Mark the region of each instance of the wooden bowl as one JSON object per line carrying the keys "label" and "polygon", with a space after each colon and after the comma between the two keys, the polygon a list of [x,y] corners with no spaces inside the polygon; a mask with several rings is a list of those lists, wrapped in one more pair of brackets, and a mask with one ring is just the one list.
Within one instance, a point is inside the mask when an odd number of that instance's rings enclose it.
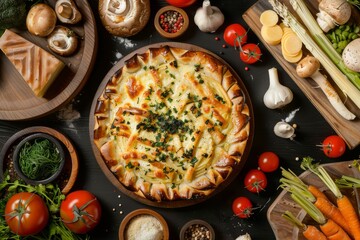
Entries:
{"label": "wooden bowl", "polygon": [[[189,24],[189,19],[187,14],[183,9],[172,6],[166,6],[162,8],[156,13],[156,15],[154,19],[154,24],[156,29],[160,35],[166,38],[170,38],[169,39],[180,37],[183,33],[184,34],[188,28]],[[164,13],[168,12],[171,11],[178,12],[183,18],[183,25],[180,29],[173,33],[171,31],[171,33],[166,31],[161,27],[160,22],[161,17]]]}
{"label": "wooden bowl", "polygon": [[50,135],[56,139],[62,144],[65,151],[65,164],[63,169],[59,177],[55,182],[59,185],[63,194],[67,194],[71,189],[75,183],[78,173],[78,156],[76,151],[73,145],[68,138],[61,133],[54,129],[46,127],[40,126],[34,126],[22,130],[16,133],[7,140],[2,149],[0,153],[0,180],[4,179],[4,174],[6,171],[10,171],[10,176],[13,181],[20,178],[14,171],[14,167],[12,163],[12,157],[15,148],[19,143],[23,139],[28,136],[35,133],[45,133]]}
{"label": "wooden bowl", "polygon": [[148,209],[138,209],[128,214],[122,221],[119,228],[119,240],[126,240],[125,235],[130,222],[135,218],[140,216],[144,216],[149,215],[154,217],[159,221],[162,226],[163,230],[163,236],[162,240],[169,240],[169,229],[166,220],[158,213],[152,210]]}
{"label": "wooden bowl", "polygon": [[[48,134],[44,133],[36,133],[28,136],[23,139],[15,148],[14,153],[12,158],[15,170],[16,171],[18,176],[27,183],[33,185],[50,183],[55,181],[62,171],[64,167],[65,163],[65,152],[63,147],[61,143],[55,138]],[[57,169],[53,174],[48,177],[44,179],[32,179],[27,176],[21,169],[20,162],[20,155],[22,150],[26,144],[31,144],[30,147],[35,141],[39,141],[37,140],[48,140],[57,150],[60,156],[61,161]]]}
{"label": "wooden bowl", "polygon": [[208,229],[209,233],[209,238],[206,239],[213,240],[215,239],[215,233],[213,228],[210,224],[205,221],[199,219],[195,219],[186,223],[181,229],[179,238],[181,239],[179,240],[190,240],[190,238],[186,238],[186,235],[187,231],[191,226],[198,225],[202,226]]}

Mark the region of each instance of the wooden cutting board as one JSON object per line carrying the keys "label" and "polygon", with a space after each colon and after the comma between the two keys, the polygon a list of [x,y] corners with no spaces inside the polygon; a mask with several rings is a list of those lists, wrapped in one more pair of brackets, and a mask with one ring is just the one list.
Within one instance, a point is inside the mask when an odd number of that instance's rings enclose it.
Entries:
{"label": "wooden cutting board", "polygon": [[[52,54],[62,61],[66,66],[52,84],[49,88],[44,97],[40,98],[35,96],[22,77],[4,54],[0,50],[0,120],[28,120],[44,116],[59,109],[72,100],[80,91],[89,77],[94,65],[97,51],[97,32],[95,18],[88,1],[78,0],[74,0],[82,14],[82,20],[78,24],[72,25],[60,24],[68,27],[78,35],[80,39],[77,51],[72,55],[68,57],[62,57],[50,51],[47,45],[46,38],[38,37],[31,34],[25,29],[11,29],[24,38]],[[46,1],[50,6],[54,7],[56,0]]]}
{"label": "wooden cutting board", "polygon": [[[341,117],[334,109],[320,89],[311,79],[305,79],[298,77],[295,70],[297,64],[292,64],[286,61],[282,56],[280,44],[276,46],[271,46],[262,39],[260,32],[262,26],[259,19],[260,14],[265,10],[273,8],[270,5],[267,0],[260,0],[250,8],[243,14],[243,18],[249,26],[262,42],[264,45],[303,92],[315,107],[336,132],[339,135],[344,139],[350,149],[352,149],[359,145],[360,141],[360,109],[352,102],[348,98],[346,101],[346,105],[357,117],[354,121],[349,121]],[[318,4],[317,0],[308,0],[307,6],[309,7],[313,14],[315,14]],[[283,0],[282,2],[287,5],[289,9],[294,13],[292,8],[289,3],[289,0]],[[310,53],[303,46],[304,56]],[[360,19],[357,14],[357,22],[360,23]],[[342,96],[342,100],[346,100],[346,96]],[[337,91],[340,95],[341,92],[338,88]],[[327,78],[332,81],[330,77]],[[336,85],[332,82],[334,87]]]}
{"label": "wooden cutting board", "polygon": [[[313,224],[318,227],[318,225],[315,221],[311,219],[301,207],[295,203],[287,191],[283,190],[280,194],[274,201],[267,211],[267,216],[269,223],[272,228],[276,238],[280,240],[287,239],[287,240],[292,239],[304,240],[306,239],[302,234],[297,227],[295,227],[284,218],[281,215],[286,211],[290,211],[301,221],[306,224]],[[358,169],[348,167],[352,164],[351,160],[346,162],[324,164],[323,166],[332,177],[334,179],[339,178],[343,175],[359,177],[359,173]],[[299,176],[306,184],[310,184],[317,187],[325,193],[330,200],[334,203],[336,202],[334,195],[330,191],[317,176],[309,171],[306,171]],[[357,209],[356,200],[352,194],[352,190],[347,189],[342,191],[342,193],[348,196],[354,207]]]}

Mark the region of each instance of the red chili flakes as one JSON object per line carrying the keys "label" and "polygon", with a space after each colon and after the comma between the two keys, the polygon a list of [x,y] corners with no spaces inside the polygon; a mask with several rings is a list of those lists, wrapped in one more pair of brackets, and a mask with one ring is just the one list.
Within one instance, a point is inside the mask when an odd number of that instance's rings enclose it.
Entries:
{"label": "red chili flakes", "polygon": [[160,25],[162,29],[166,32],[171,33],[175,33],[181,29],[184,24],[184,20],[182,15],[179,12],[175,11],[169,10],[160,15]]}

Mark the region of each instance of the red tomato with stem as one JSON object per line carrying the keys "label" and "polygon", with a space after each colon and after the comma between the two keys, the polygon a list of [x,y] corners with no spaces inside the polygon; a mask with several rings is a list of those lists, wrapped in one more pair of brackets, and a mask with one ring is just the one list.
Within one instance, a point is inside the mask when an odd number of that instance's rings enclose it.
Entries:
{"label": "red tomato with stem", "polygon": [[266,172],[272,172],[278,169],[279,165],[279,158],[275,153],[268,151],[269,152],[264,152],[259,156],[258,161],[258,165],[261,171]]}
{"label": "red tomato with stem", "polygon": [[239,197],[235,199],[232,204],[232,210],[234,214],[240,218],[248,218],[251,216],[253,208],[252,202],[246,197]]}
{"label": "red tomato with stem", "polygon": [[21,236],[25,236],[34,235],[42,231],[46,226],[48,222],[49,218],[49,214],[47,206],[43,199],[35,193],[24,192],[20,192],[12,196],[7,202],[5,208],[5,220],[9,227],[12,232],[16,234]]}
{"label": "red tomato with stem", "polygon": [[244,179],[244,182],[245,188],[254,193],[258,193],[264,190],[266,190],[265,189],[267,185],[267,178],[265,174],[261,171],[257,169],[251,169],[246,175]]}
{"label": "red tomato with stem", "polygon": [[182,8],[183,7],[187,7],[191,5],[197,1],[195,0],[166,0],[169,4],[174,6]]}
{"label": "red tomato with stem", "polygon": [[238,47],[246,43],[247,39],[247,32],[245,28],[241,25],[236,23],[228,26],[226,28],[224,32],[223,39],[224,37],[225,42],[231,46],[235,46]]}
{"label": "red tomato with stem", "polygon": [[250,43],[243,45],[241,48],[240,55],[240,59],[245,63],[249,64],[253,64],[259,61],[261,57],[262,53],[261,50],[257,44],[251,43]]}
{"label": "red tomato with stem", "polygon": [[345,153],[346,149],[346,145],[345,142],[340,136],[336,135],[333,135],[326,137],[322,143],[321,147],[325,155],[330,158],[337,158],[341,156]]}
{"label": "red tomato with stem", "polygon": [[63,222],[68,229],[75,233],[82,234],[86,233],[93,229],[100,221],[102,211],[100,203],[96,197],[91,193],[85,190],[80,190],[68,194],[61,204],[60,207],[60,216]]}

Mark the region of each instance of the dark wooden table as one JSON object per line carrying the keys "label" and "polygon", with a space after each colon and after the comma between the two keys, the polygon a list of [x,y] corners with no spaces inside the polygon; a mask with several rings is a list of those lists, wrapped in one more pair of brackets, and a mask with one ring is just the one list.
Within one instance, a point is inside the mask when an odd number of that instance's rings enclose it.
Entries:
{"label": "dark wooden table", "polygon": [[[193,17],[197,8],[201,5],[202,1],[198,0],[196,4],[185,9],[191,20],[189,30],[180,38],[175,41],[194,44],[209,50],[221,57],[232,66],[239,75],[249,91],[254,109],[255,127],[255,135],[250,154],[242,172],[223,192],[200,204],[194,206],[177,209],[166,209],[149,207],[137,202],[123,194],[110,183],[100,169],[94,157],[89,136],[89,118],[91,104],[98,86],[106,74],[118,60],[138,48],[155,43],[169,41],[158,34],[153,25],[153,19],[157,10],[161,7],[167,5],[164,0],[151,0],[152,15],[146,28],[137,35],[128,39],[116,38],[107,33],[101,24],[97,10],[98,1],[90,1],[97,22],[99,43],[96,62],[91,76],[84,88],[71,103],[72,109],[80,113],[80,118],[68,121],[62,120],[57,112],[42,118],[29,121],[0,121],[0,148],[4,145],[8,138],[18,131],[31,126],[45,126],[54,128],[69,137],[74,144],[78,152],[80,160],[80,169],[77,181],[74,189],[85,189],[91,191],[100,199],[103,209],[103,215],[101,223],[91,235],[92,239],[117,239],[119,225],[126,214],[136,209],[143,208],[151,208],[162,214],[167,221],[170,229],[170,239],[177,239],[182,225],[192,219],[203,219],[207,221],[214,227],[216,234],[216,239],[234,239],[238,236],[247,232],[255,239],[275,239],[274,235],[268,222],[266,216],[267,209],[281,190],[277,190],[280,171],[267,175],[269,183],[265,191],[259,194],[253,194],[244,189],[243,179],[246,172],[251,169],[257,167],[257,158],[263,151],[273,151],[280,156],[282,167],[290,168],[297,173],[301,173],[296,157],[311,156],[325,163],[335,161],[325,157],[317,146],[327,135],[336,134],[333,130],[279,65],[250,30],[248,42],[260,43],[263,52],[262,61],[254,65],[247,66],[240,61],[238,54],[232,47],[223,48],[222,34],[226,25],[233,23],[240,23],[246,26],[241,15],[256,1],[213,0],[212,4],[218,6],[223,12],[225,16],[225,23],[217,32],[212,34],[200,32],[193,22]],[[280,110],[270,110],[265,107],[262,100],[263,96],[269,85],[268,70],[271,66],[278,68],[281,83],[292,89],[295,98],[291,104]],[[239,196],[248,196],[257,208],[250,219],[243,220],[233,216],[231,208],[232,201]],[[278,138],[273,132],[273,128],[276,123],[289,116],[292,112],[296,112],[292,122],[297,124],[297,135],[294,141]],[[360,156],[360,147],[347,152],[339,161],[351,160]],[[215,38],[219,36],[220,40],[216,42]]]}

